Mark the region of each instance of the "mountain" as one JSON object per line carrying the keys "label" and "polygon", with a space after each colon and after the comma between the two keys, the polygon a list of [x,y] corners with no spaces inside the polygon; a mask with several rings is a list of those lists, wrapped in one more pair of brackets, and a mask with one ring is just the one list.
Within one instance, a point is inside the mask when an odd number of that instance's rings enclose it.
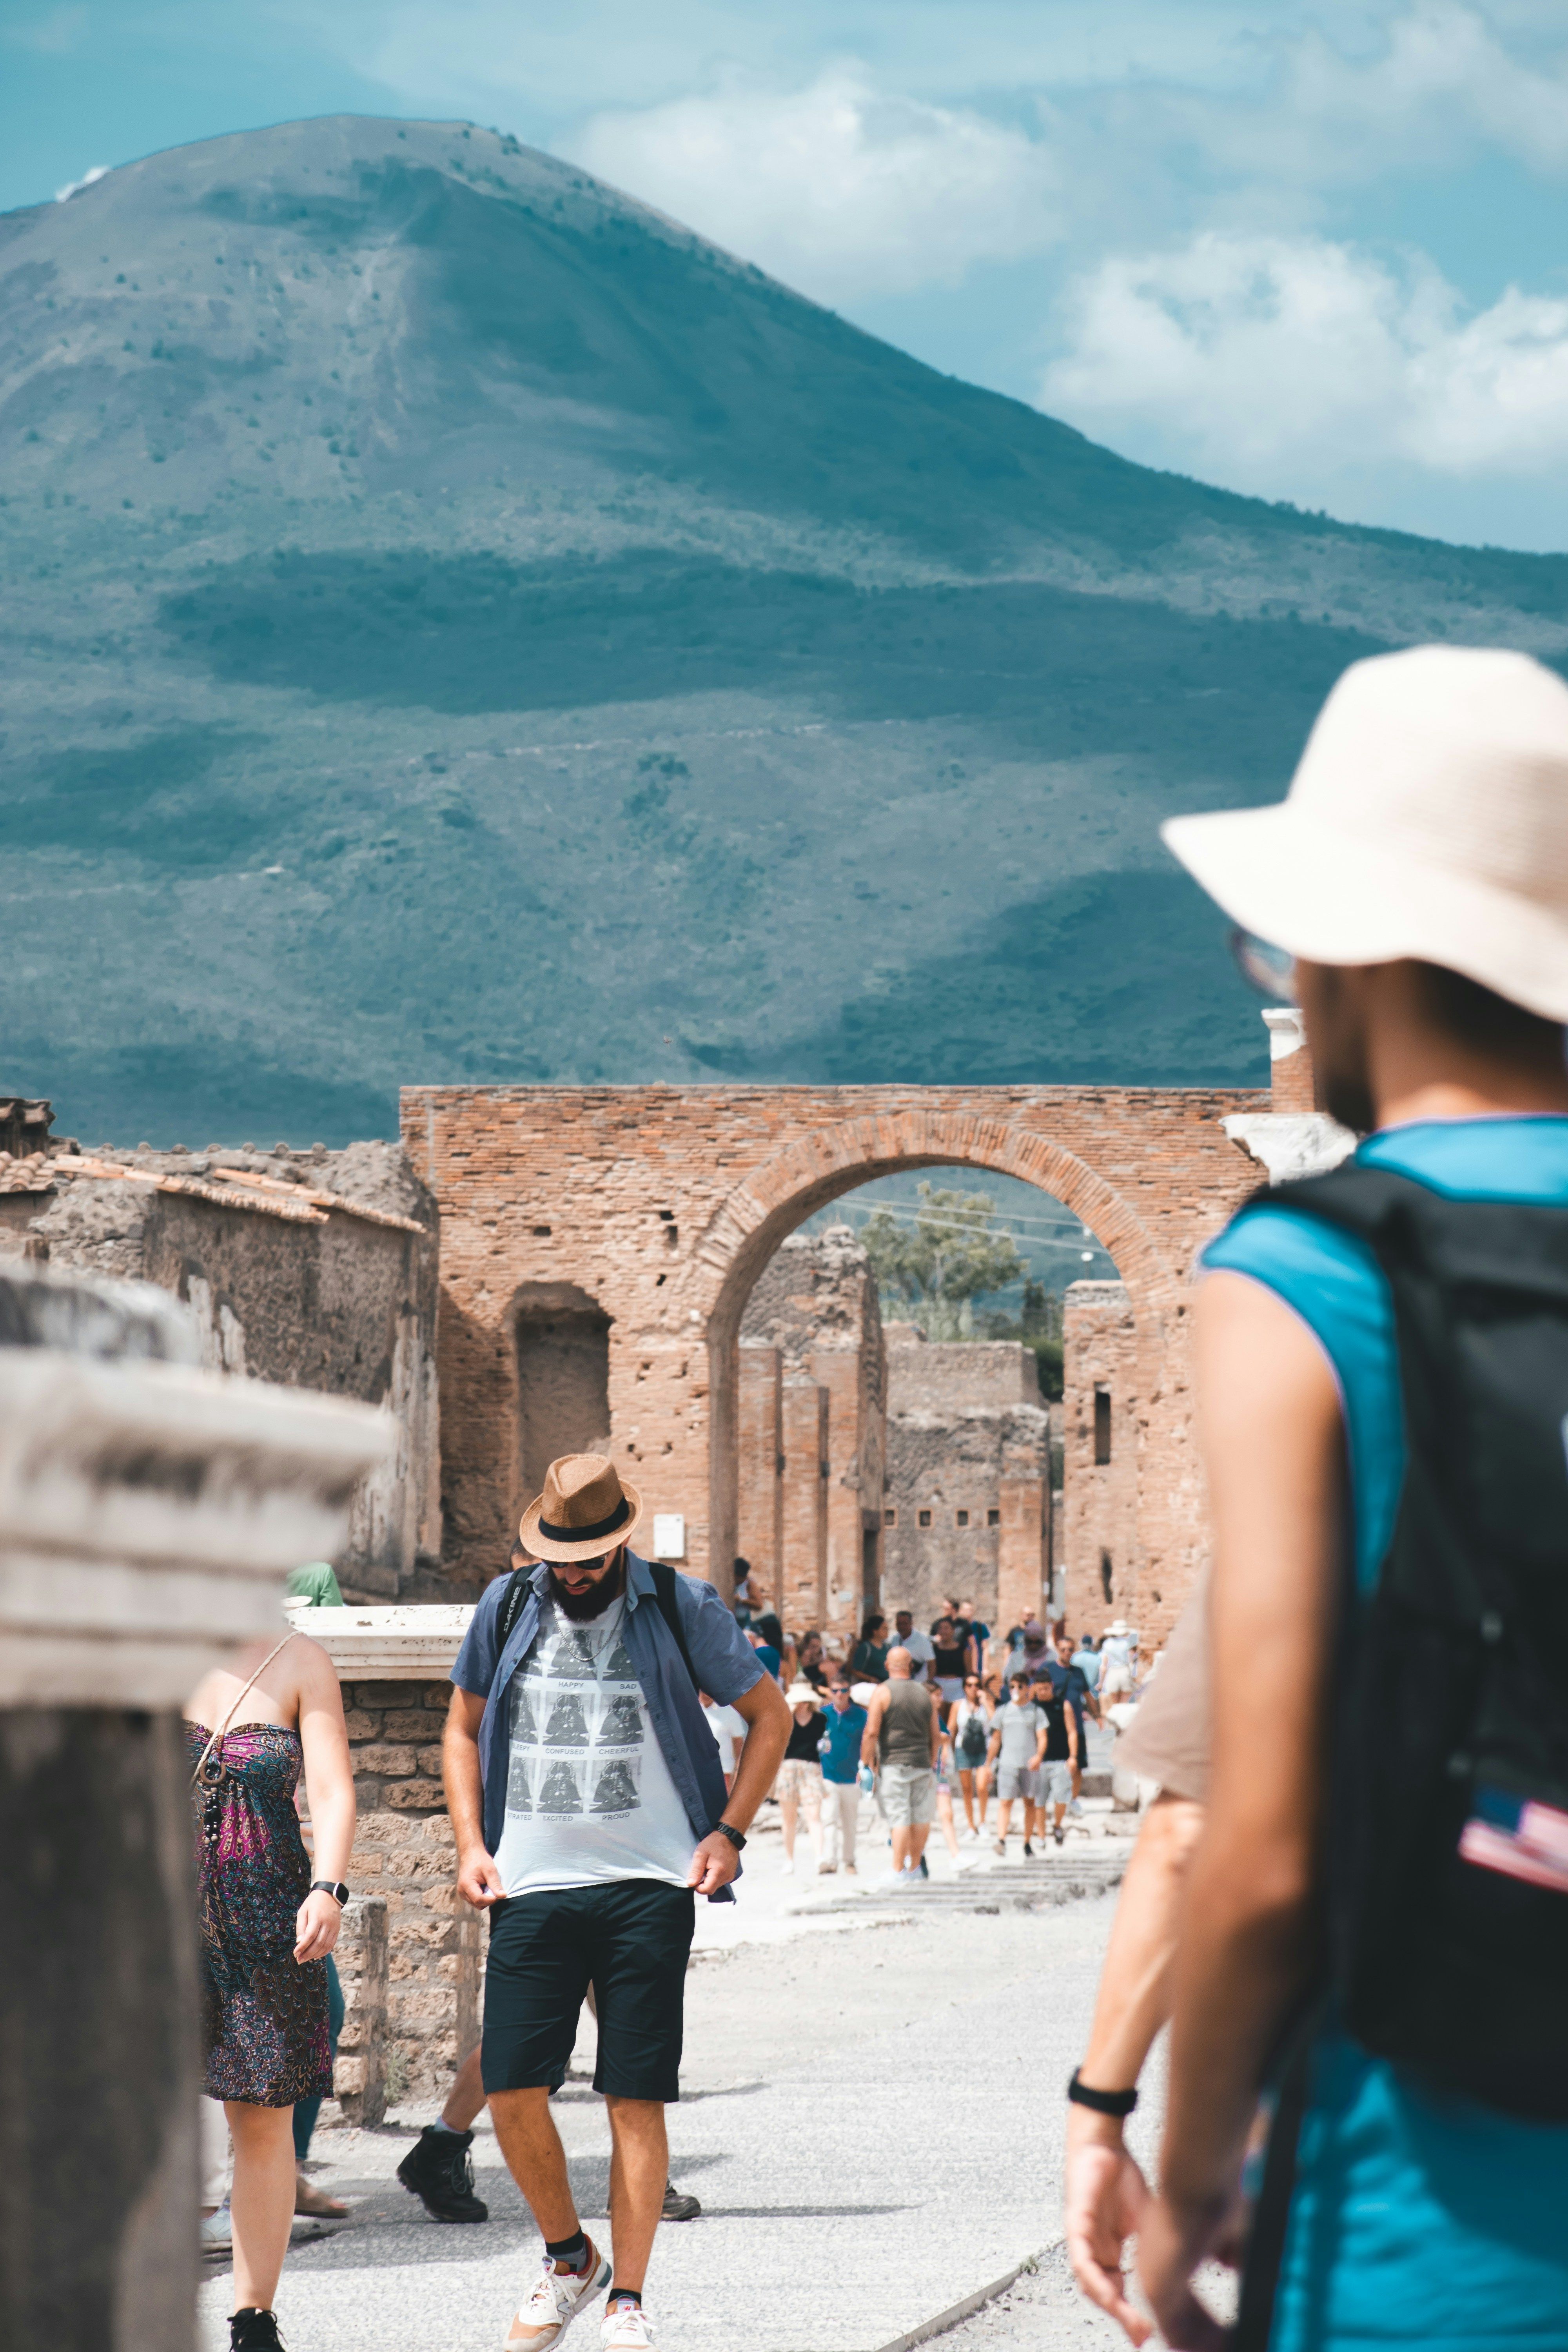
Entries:
{"label": "mountain", "polygon": [[66,201],[0,217],[0,515],[8,595],[0,793],[1,1087],[53,1096],[72,1132],[166,1142],[391,1132],[400,1081],[695,1078],[1258,1081],[1265,1068],[1257,1013],[1226,964],[1222,924],[1157,846],[1163,814],[1278,794],[1321,695],[1349,658],[1422,635],[1568,648],[1568,562],[1354,530],[1133,467],[1035,411],[931,372],[577,170],[473,126],[334,118],[213,141],[120,169]]}

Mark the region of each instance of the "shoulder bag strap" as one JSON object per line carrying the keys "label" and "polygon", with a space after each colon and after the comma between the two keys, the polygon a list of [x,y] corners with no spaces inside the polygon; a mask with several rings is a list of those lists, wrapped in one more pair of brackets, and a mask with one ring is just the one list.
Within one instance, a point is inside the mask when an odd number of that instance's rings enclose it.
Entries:
{"label": "shoulder bag strap", "polygon": [[215,1747],[221,1745],[238,1707],[273,1661],[294,1636],[296,1629],[291,1627],[264,1659],[241,1689],[226,1711],[222,1723],[212,1734],[192,1775],[191,1785],[195,1786]]}

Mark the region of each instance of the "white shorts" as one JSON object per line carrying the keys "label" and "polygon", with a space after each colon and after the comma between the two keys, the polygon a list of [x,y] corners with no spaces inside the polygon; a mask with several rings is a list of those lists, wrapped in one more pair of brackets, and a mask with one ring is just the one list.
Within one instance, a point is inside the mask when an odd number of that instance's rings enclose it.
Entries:
{"label": "white shorts", "polygon": [[1048,1759],[1038,1768],[1036,1801],[1042,1806],[1068,1803],[1072,1797],[1072,1768],[1068,1759]]}
{"label": "white shorts", "polygon": [[879,1791],[884,1814],[890,1828],[910,1827],[929,1824],[934,1818],[936,1804],[935,1775],[930,1768],[895,1764],[884,1764],[879,1772]]}

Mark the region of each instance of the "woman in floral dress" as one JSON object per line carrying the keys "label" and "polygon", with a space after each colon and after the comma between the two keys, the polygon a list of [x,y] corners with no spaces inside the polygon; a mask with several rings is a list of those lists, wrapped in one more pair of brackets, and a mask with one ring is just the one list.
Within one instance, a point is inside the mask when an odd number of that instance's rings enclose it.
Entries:
{"label": "woman in floral dress", "polygon": [[[292,2222],[296,2180],[291,2121],[295,2100],[331,2094],[326,1958],[336,1942],[355,1822],[354,1790],[336,1671],[319,1644],[296,1633],[272,1651],[258,1643],[235,1672],[214,1670],[186,1706],[186,1734],[195,1829],[205,2089],[224,2105],[236,2155],[231,2199],[235,2309],[230,2326],[233,2352],[273,2352],[280,2344],[273,2302]],[[316,1857],[313,1868],[303,1845],[294,1799],[302,1769],[308,1790]]]}

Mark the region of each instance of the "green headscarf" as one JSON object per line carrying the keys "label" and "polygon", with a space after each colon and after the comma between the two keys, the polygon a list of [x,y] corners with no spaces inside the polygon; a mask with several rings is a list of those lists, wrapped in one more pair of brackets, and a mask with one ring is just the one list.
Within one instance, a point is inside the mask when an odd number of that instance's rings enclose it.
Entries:
{"label": "green headscarf", "polygon": [[304,1565],[289,1574],[286,1583],[286,1594],[288,1598],[307,1600],[312,1607],[342,1607],[345,1605],[333,1570],[329,1562],[320,1561]]}

